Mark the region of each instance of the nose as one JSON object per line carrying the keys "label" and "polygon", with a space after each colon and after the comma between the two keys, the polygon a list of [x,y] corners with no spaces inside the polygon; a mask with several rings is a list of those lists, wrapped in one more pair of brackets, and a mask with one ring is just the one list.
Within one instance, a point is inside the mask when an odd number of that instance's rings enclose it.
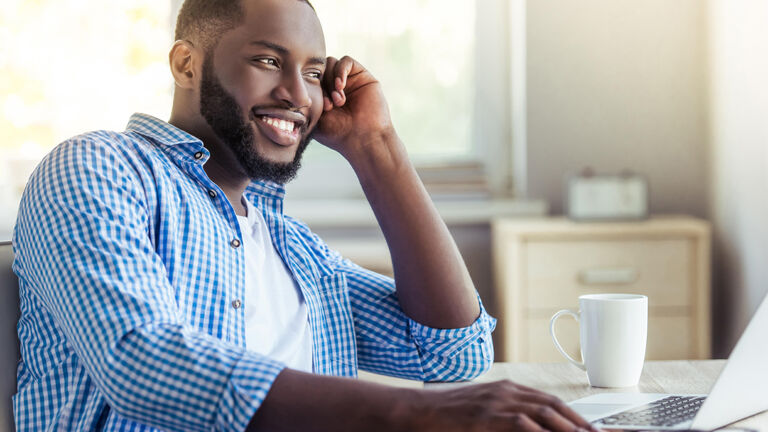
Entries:
{"label": "nose", "polygon": [[309,107],[312,102],[307,86],[308,85],[300,71],[286,71],[283,75],[278,85],[274,90],[274,97],[284,103],[290,108],[302,108]]}

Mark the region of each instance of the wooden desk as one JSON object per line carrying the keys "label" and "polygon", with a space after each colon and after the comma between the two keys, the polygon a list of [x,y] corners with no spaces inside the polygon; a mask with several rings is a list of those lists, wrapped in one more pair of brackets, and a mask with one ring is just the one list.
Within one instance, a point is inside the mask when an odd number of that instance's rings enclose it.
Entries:
{"label": "wooden desk", "polygon": [[[584,372],[568,363],[496,363],[491,371],[473,382],[479,383],[506,379],[553,394],[568,402],[596,393],[609,392],[679,393],[707,394],[725,364],[725,360],[698,360],[686,361],[646,361],[640,383],[637,387],[621,389],[601,389],[590,387]],[[735,425],[768,432],[768,411],[736,423]],[[426,383],[425,388],[439,389],[462,384],[448,384]]]}

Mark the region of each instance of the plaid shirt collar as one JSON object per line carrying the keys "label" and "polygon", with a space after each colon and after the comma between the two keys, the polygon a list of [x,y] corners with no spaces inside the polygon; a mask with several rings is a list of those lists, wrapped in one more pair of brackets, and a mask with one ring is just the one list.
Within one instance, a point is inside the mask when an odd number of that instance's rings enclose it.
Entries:
{"label": "plaid shirt collar", "polygon": [[[169,123],[146,114],[136,113],[131,116],[127,126],[127,131],[136,133],[155,143],[175,159],[180,157],[186,160],[198,160],[203,165],[210,156],[202,141],[198,138]],[[283,200],[285,196],[285,186],[276,182],[261,180],[254,180],[247,187],[245,193],[247,199],[254,202],[252,195],[263,196]],[[202,153],[201,157],[195,157],[197,153]]]}

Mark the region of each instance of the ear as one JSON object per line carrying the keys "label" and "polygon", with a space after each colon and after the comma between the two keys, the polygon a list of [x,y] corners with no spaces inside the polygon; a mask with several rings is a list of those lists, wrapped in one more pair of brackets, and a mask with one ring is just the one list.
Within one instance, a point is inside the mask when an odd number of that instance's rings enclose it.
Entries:
{"label": "ear", "polygon": [[176,86],[181,88],[193,90],[197,88],[199,70],[197,66],[202,59],[201,54],[197,48],[190,42],[185,40],[180,40],[175,42],[169,54],[169,58],[171,70]]}

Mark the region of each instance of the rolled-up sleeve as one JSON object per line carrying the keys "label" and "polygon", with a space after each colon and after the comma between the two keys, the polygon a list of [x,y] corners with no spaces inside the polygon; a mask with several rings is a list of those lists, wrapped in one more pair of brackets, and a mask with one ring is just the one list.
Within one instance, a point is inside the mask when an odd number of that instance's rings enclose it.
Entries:
{"label": "rolled-up sleeve", "polygon": [[494,355],[491,334],[495,328],[496,320],[488,314],[479,298],[481,313],[474,323],[467,327],[452,329],[437,329],[423,325],[409,318],[408,320],[410,333],[421,355],[425,381],[450,381],[471,379],[487,371],[492,364]]}
{"label": "rolled-up sleeve", "polygon": [[488,314],[479,298],[481,314],[469,327],[450,329],[437,329],[420,324],[406,315],[399,304],[393,279],[362,268],[348,260],[343,260],[337,270],[345,272],[349,287],[349,296],[354,318],[359,365],[361,369],[392,376],[423,381],[461,381],[473,379],[489,370],[493,362],[494,355],[491,335],[497,321]]}
{"label": "rolled-up sleeve", "polygon": [[488,314],[478,296],[481,313],[469,327],[450,329],[436,329],[421,324],[408,317],[401,308],[393,279],[366,269],[344,258],[337,252],[329,248],[322,240],[299,221],[291,220],[302,236],[314,244],[313,249],[319,251],[323,256],[321,260],[327,262],[334,272],[342,273],[349,293],[349,301],[353,317],[358,367],[367,371],[402,378],[425,381],[460,381],[473,379],[489,370],[493,362],[494,353],[491,335],[496,326],[496,320]]}
{"label": "rolled-up sleeve", "polygon": [[155,251],[147,228],[151,217],[146,206],[146,188],[136,171],[114,147],[121,144],[82,138],[61,145],[48,156],[31,177],[21,204],[15,235],[16,269],[23,290],[45,308],[65,337],[67,346],[112,410],[124,418],[158,429],[172,431],[244,431],[284,365],[193,328],[180,311],[163,263]]}

